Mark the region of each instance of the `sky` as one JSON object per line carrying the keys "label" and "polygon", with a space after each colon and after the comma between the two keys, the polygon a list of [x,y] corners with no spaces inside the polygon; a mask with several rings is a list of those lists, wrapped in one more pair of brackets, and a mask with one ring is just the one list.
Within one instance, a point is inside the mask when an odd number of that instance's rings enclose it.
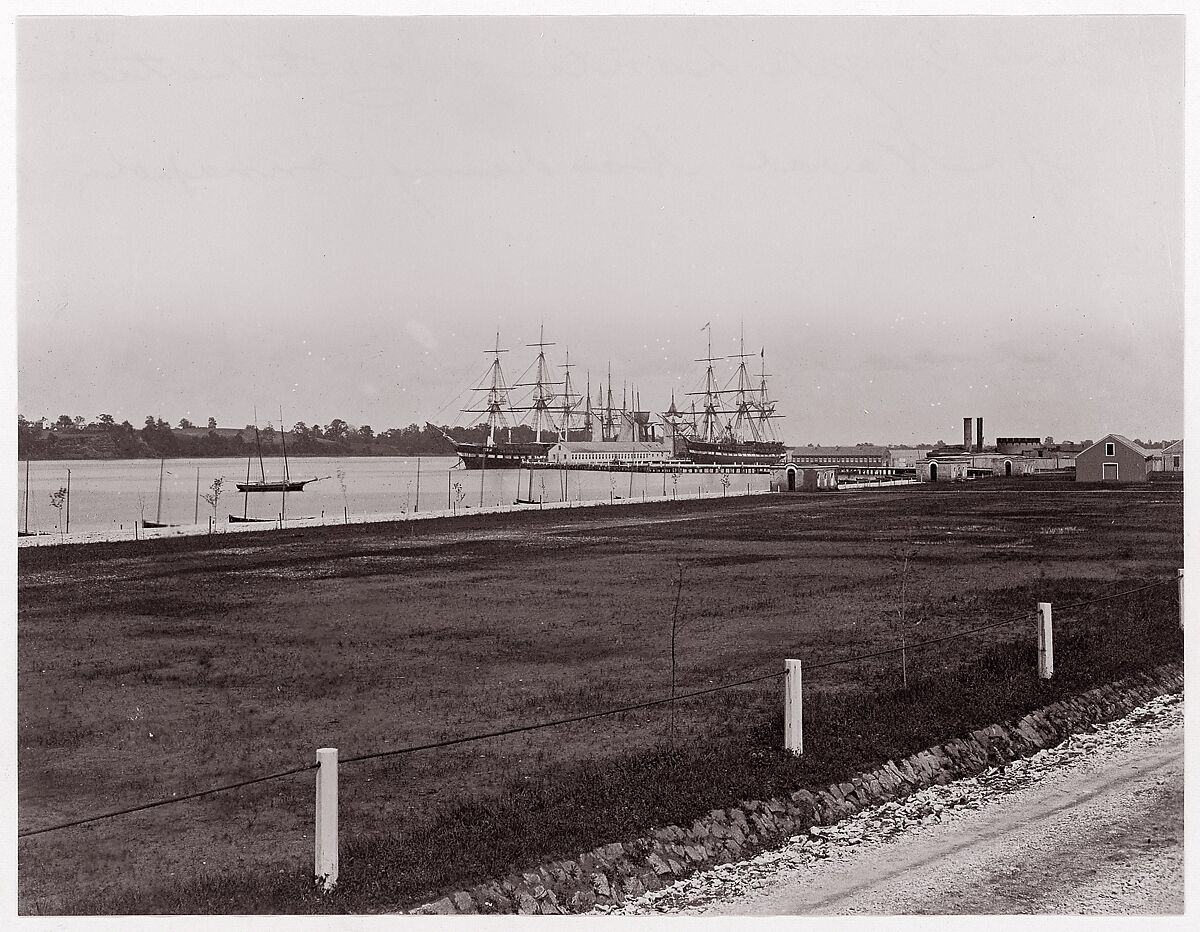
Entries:
{"label": "sky", "polygon": [[612,367],[616,395],[628,381],[654,411],[700,386],[709,329],[715,355],[763,352],[788,443],[958,441],[963,417],[985,417],[985,434],[1085,439],[1113,431],[1148,440],[1183,436],[1183,21],[1181,17],[776,17],[22,18],[17,27],[17,409],[27,417],[109,413],[140,426],[146,415],[240,426],[258,419],[364,424],[459,423],[498,331],[510,382],[532,362],[540,326],[556,367],[569,347],[575,386]]}

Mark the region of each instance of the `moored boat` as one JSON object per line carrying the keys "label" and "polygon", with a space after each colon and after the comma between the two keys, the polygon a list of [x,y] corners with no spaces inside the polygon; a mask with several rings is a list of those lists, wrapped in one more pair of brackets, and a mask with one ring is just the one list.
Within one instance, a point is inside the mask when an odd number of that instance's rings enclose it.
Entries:
{"label": "moored boat", "polygon": [[[554,441],[542,441],[543,420],[550,429],[555,429],[549,408],[554,397],[546,390],[550,385],[543,347],[550,345],[541,338],[535,346],[539,347],[535,382],[531,384],[535,391],[531,405],[523,408],[514,408],[500,362],[500,355],[508,351],[499,347],[499,336],[497,332],[495,348],[486,352],[494,357],[483,383],[473,390],[486,393],[482,408],[466,408],[463,413],[486,415],[481,421],[489,427],[484,443],[457,440],[442,430],[443,435],[451,442],[465,469],[474,470],[519,468],[526,460],[544,460]],[[535,439],[531,441],[512,441],[511,435],[517,419],[517,410],[532,410]],[[506,440],[500,439],[500,430],[505,430],[510,437]]]}
{"label": "moored boat", "polygon": [[772,441],[752,441],[720,440],[709,442],[686,438],[685,443],[686,457],[692,464],[707,464],[737,466],[744,465],[774,465],[782,462],[785,456],[786,448],[782,442]]}
{"label": "moored boat", "polygon": [[262,460],[261,439],[257,424],[257,416],[255,411],[255,438],[260,468],[261,480],[251,481],[249,473],[249,460],[248,458],[247,477],[245,482],[236,483],[237,491],[244,493],[302,492],[307,484],[329,477],[317,477],[301,480],[291,480],[286,449],[286,434],[281,411],[280,416],[280,440],[284,471],[284,480],[267,480],[265,476],[265,468]]}
{"label": "moored boat", "polygon": [[[706,325],[709,334],[708,355],[699,361],[707,362],[704,390],[690,394],[703,396],[703,411],[698,421],[694,409],[690,429],[678,437],[677,452],[695,464],[726,466],[774,465],[782,462],[786,455],[786,445],[774,437],[772,421],[781,416],[775,412],[775,402],[768,398],[765,368],[765,349],[759,352],[764,361],[760,388],[756,394],[744,361],[754,355],[744,353],[744,338],[738,352],[731,357],[739,360],[734,387],[718,388],[714,374],[711,341],[711,325]],[[733,405],[722,404],[721,398],[732,395]],[[678,416],[672,403],[671,414]]]}
{"label": "moored boat", "polygon": [[303,491],[305,485],[318,480],[318,477],[303,480],[269,481],[260,481],[240,482],[236,484],[237,491],[242,492],[296,492]]}

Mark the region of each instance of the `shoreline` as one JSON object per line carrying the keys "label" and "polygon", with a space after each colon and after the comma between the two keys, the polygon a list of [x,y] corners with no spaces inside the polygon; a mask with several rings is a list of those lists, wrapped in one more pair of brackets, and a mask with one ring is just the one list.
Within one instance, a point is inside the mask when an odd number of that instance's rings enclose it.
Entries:
{"label": "shoreline", "polygon": [[310,516],[243,523],[214,524],[211,530],[207,524],[155,528],[82,532],[60,535],[52,531],[17,538],[17,548],[60,546],[100,543],[148,542],[181,537],[212,536],[256,532],[274,532],[313,528],[435,520],[497,514],[509,514],[596,507],[671,502],[688,502],[775,494],[768,490],[738,491],[719,495],[695,496],[646,496],[642,498],[617,498],[610,502],[601,500],[568,501],[490,506],[465,506],[461,508],[413,512],[382,513],[353,516],[340,522],[329,516],[323,518]]}
{"label": "shoreline", "polygon": [[[695,496],[657,495],[632,498],[620,497],[607,501],[601,499],[487,506],[467,506],[457,509],[443,509],[420,512],[389,512],[352,516],[340,522],[331,516],[309,516],[240,523],[178,525],[165,528],[144,528],[78,532],[63,535],[50,531],[17,537],[17,549],[111,543],[145,542],[184,537],[196,537],[259,532],[276,532],[313,528],[435,520],[485,515],[522,513],[624,505],[706,501],[779,494],[771,489],[764,489]],[[916,485],[917,480],[905,479],[842,486],[834,492],[847,492]]]}

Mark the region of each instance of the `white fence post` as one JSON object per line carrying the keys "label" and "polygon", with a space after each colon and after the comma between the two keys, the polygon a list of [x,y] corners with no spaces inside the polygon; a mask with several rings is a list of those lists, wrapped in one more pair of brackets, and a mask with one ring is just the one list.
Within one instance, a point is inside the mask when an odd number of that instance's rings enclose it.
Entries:
{"label": "white fence post", "polygon": [[798,755],[803,753],[802,687],[801,660],[786,659],[785,666],[784,746],[786,750]]}
{"label": "white fence post", "polygon": [[1052,603],[1046,602],[1038,602],[1038,622],[1037,626],[1038,638],[1038,672],[1041,679],[1050,679],[1054,672],[1053,649]]}
{"label": "white fence post", "polygon": [[315,840],[315,879],[325,892],[335,887],[338,876],[338,752],[336,748],[321,748],[316,751],[317,761]]}
{"label": "white fence post", "polygon": [[1179,623],[1181,631],[1184,627],[1184,568],[1179,568],[1177,572],[1178,576]]}

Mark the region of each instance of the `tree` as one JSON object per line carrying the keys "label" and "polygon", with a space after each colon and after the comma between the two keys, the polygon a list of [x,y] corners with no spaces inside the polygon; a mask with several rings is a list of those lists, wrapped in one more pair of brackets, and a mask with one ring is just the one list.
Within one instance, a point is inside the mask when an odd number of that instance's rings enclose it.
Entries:
{"label": "tree", "polygon": [[291,432],[296,439],[297,446],[300,448],[311,449],[314,445],[314,438],[313,431],[303,421],[299,421],[294,424]]}
{"label": "tree", "polygon": [[29,452],[29,445],[36,440],[40,429],[36,423],[28,421],[20,415],[18,415],[18,456],[28,456]]}
{"label": "tree", "polygon": [[208,492],[202,493],[202,498],[211,506],[215,520],[219,501],[223,491],[224,477],[218,477],[213,480]]}
{"label": "tree", "polygon": [[208,417],[208,430],[215,430],[217,427],[217,420],[213,417]]}
{"label": "tree", "polygon": [[336,471],[336,476],[342,491],[344,502],[344,522],[348,524],[348,493],[346,481],[346,473],[344,469],[339,467]]}
{"label": "tree", "polygon": [[69,414],[61,414],[58,418],[53,427],[60,430],[73,430],[75,426],[74,421]]}
{"label": "tree", "polygon": [[362,425],[357,432],[361,440],[367,443],[370,443],[374,437],[374,430],[368,425]]}
{"label": "tree", "polygon": [[179,424],[179,429],[190,429],[195,426],[190,420],[185,417],[180,419]]}
{"label": "tree", "polygon": [[66,487],[60,487],[60,489],[53,493],[50,500],[50,504],[56,509],[58,516],[56,519],[56,525],[60,531],[60,537],[65,533],[62,522],[64,505],[67,495],[67,491]]}
{"label": "tree", "polygon": [[324,430],[325,437],[335,440],[344,440],[347,436],[349,432],[349,425],[343,420],[339,418],[334,420],[327,425]]}
{"label": "tree", "polygon": [[116,427],[114,417],[110,414],[101,413],[98,417],[98,421],[101,426],[105,428],[111,428]]}

